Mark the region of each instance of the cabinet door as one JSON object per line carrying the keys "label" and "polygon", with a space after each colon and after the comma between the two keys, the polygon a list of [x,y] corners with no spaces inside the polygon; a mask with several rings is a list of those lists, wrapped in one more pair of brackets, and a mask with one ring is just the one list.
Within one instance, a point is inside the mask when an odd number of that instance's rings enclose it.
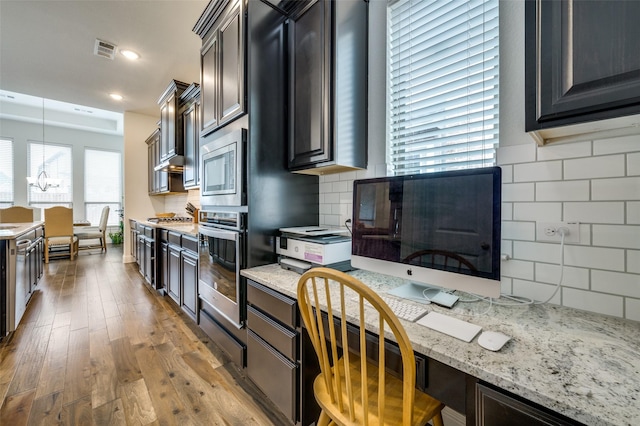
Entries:
{"label": "cabinet door", "polygon": [[[168,172],[164,171],[155,171],[155,182],[156,180],[155,189],[155,193],[169,192],[169,179]],[[155,149],[155,153],[154,153],[156,165],[160,163],[160,155],[163,137],[159,133],[157,139],[158,140],[154,143]]]}
{"label": "cabinet door", "polygon": [[187,109],[183,114],[184,151],[183,182],[185,188],[190,188],[197,187],[199,183],[198,175],[199,147],[198,111],[199,107],[198,103],[194,102],[192,106]]}
{"label": "cabinet door", "polygon": [[238,1],[234,7],[229,11],[219,30],[219,58],[220,80],[219,99],[220,111],[218,124],[222,125],[244,112],[244,38],[243,17],[241,11],[242,1]]}
{"label": "cabinet door", "polygon": [[160,160],[163,160],[170,155],[175,154],[175,111],[174,107],[175,103],[175,95],[171,95],[161,106],[161,130],[160,149],[159,154]]}
{"label": "cabinet door", "polygon": [[144,276],[146,281],[153,286],[155,277],[154,275],[155,259],[154,252],[155,246],[154,241],[148,238],[145,238],[144,246],[145,258]]}
{"label": "cabinet door", "polygon": [[218,32],[214,30],[209,40],[205,42],[201,50],[201,105],[200,109],[201,119],[201,131],[203,135],[217,127],[218,123],[218,106],[217,102],[218,96],[219,77],[218,64]]}
{"label": "cabinet door", "polygon": [[169,244],[165,242],[161,242],[161,248],[160,259],[161,281],[157,286],[163,288],[167,293],[167,287],[169,280]]}
{"label": "cabinet door", "polygon": [[290,115],[289,168],[294,169],[317,162],[331,160],[329,101],[330,55],[329,43],[330,27],[330,2],[318,1],[294,21],[290,28],[290,56],[289,60],[291,81],[290,96]]}
{"label": "cabinet door", "polygon": [[563,125],[623,116],[640,112],[640,25],[640,2],[630,1],[587,0],[563,1],[543,0],[531,1],[526,4],[526,43],[527,131]]}
{"label": "cabinet door", "polygon": [[154,169],[155,165],[154,148],[153,144],[149,144],[148,147],[148,193],[152,195],[155,191],[155,173]]}
{"label": "cabinet door", "polygon": [[173,245],[169,245],[169,267],[167,287],[167,292],[172,299],[179,305],[181,305],[181,289],[182,285],[181,278],[181,255],[182,249]]}
{"label": "cabinet door", "polygon": [[182,306],[185,311],[193,317],[195,317],[197,310],[197,302],[198,298],[197,285],[197,271],[198,259],[196,254],[184,249],[182,253]]}

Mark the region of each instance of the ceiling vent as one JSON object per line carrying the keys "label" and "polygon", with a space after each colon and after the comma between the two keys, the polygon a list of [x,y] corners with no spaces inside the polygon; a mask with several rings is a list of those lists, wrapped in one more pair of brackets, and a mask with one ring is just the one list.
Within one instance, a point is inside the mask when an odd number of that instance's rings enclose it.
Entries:
{"label": "ceiling vent", "polygon": [[95,42],[94,53],[95,55],[113,60],[115,58],[116,50],[117,46],[115,44],[98,39],[97,38]]}

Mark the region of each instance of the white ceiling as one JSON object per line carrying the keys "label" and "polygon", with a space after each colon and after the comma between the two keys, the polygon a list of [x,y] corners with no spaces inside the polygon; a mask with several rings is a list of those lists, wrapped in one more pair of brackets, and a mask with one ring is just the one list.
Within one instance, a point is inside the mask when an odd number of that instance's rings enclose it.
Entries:
{"label": "white ceiling", "polygon": [[[209,0],[85,0],[63,1],[0,0],[0,90],[25,94],[108,111],[121,112],[130,111],[159,117],[158,99],[172,78],[187,83],[199,82],[199,50],[202,42],[192,29]],[[115,44],[122,49],[130,49],[140,53],[141,59],[131,62],[118,53],[113,61],[93,54],[96,38]],[[108,95],[115,91],[125,96],[123,101],[112,100]]]}

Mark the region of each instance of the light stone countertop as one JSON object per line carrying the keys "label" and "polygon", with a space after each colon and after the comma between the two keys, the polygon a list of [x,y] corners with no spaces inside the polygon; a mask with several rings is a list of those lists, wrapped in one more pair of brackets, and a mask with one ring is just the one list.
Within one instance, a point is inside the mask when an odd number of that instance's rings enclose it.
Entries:
{"label": "light stone countertop", "polygon": [[[414,348],[418,352],[587,425],[640,425],[640,323],[549,304],[507,307],[481,301],[472,303],[459,303],[451,310],[429,304],[430,309],[480,325],[485,330],[501,331],[513,338],[498,352],[491,352],[479,346],[476,337],[470,344],[417,324],[402,320]],[[273,264],[242,270],[242,275],[295,299],[299,274],[282,269],[279,265]],[[381,294],[403,284],[403,280],[361,270],[349,272]],[[377,332],[376,325],[371,324],[370,331]]]}
{"label": "light stone countertop", "polygon": [[160,222],[158,223],[149,221],[145,219],[141,220],[133,219],[137,222],[149,227],[165,229],[196,237],[198,236],[199,229],[199,225],[197,223],[183,222]]}
{"label": "light stone countertop", "polygon": [[35,229],[43,225],[44,222],[40,221],[34,221],[36,222],[16,223],[4,223],[0,224],[0,240],[11,240],[16,239],[22,235]]}

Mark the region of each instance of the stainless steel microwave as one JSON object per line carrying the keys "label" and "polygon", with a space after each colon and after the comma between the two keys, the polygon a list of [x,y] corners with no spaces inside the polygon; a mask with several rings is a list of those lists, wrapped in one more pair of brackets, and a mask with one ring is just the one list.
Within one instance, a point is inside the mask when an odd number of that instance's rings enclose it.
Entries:
{"label": "stainless steel microwave", "polygon": [[200,166],[202,171],[201,182],[201,206],[246,206],[246,141],[247,129],[238,129],[201,146]]}

